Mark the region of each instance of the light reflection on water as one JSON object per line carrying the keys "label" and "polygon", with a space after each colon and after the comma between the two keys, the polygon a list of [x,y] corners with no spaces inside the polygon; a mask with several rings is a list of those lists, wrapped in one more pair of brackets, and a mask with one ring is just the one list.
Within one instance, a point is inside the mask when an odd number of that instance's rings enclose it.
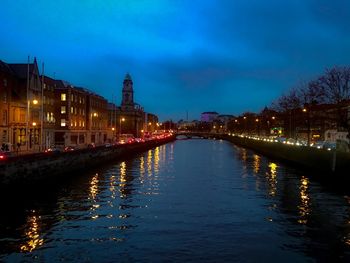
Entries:
{"label": "light reflection on water", "polygon": [[79,176],[69,184],[59,188],[47,201],[44,195],[29,200],[23,205],[21,201],[7,208],[8,213],[0,218],[0,259],[7,261],[50,261],[107,262],[119,260],[126,262],[135,261],[274,261],[303,261],[307,260],[330,261],[345,261],[350,258],[350,197],[328,191],[304,173],[296,171],[245,149],[234,147],[227,142],[214,140],[182,140],[150,150],[131,159],[123,160],[103,169]]}
{"label": "light reflection on water", "polygon": [[20,246],[21,253],[22,252],[31,252],[37,248],[38,248],[43,245],[44,241],[40,234],[40,216],[37,216],[35,210],[33,210],[29,216],[28,215],[27,220],[25,228],[25,233],[26,239],[24,244]]}

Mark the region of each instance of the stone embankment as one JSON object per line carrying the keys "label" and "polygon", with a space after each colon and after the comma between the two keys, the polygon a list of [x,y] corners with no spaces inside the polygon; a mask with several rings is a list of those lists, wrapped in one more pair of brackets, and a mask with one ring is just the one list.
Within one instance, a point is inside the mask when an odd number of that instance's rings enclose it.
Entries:
{"label": "stone embankment", "polygon": [[158,146],[175,140],[175,136],[170,136],[170,137],[138,143],[118,145],[109,147],[102,146],[98,147],[59,153],[41,153],[9,158],[7,161],[3,160],[0,164],[0,186],[3,186],[17,184],[21,185],[40,181],[41,180],[55,180],[66,175],[72,175],[80,171],[95,167],[103,164],[115,162],[130,155],[139,153]]}
{"label": "stone embankment", "polygon": [[245,137],[224,135],[220,135],[219,137],[229,141],[239,146],[251,149],[255,151],[271,158],[289,163],[317,173],[319,176],[328,177],[332,174],[347,180],[350,178],[350,153],[333,150],[318,149],[314,147],[301,146],[291,145],[280,143],[254,139]]}

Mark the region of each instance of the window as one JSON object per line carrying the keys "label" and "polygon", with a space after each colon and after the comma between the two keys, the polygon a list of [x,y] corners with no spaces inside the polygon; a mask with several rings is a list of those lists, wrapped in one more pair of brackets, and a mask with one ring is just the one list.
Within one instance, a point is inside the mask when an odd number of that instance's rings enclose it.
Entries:
{"label": "window", "polygon": [[7,110],[3,110],[3,114],[2,121],[3,125],[7,125]]}
{"label": "window", "polygon": [[20,122],[25,122],[25,117],[26,115],[24,113],[20,112]]}
{"label": "window", "polygon": [[75,95],[71,94],[71,101],[74,102],[74,96]]}
{"label": "window", "polygon": [[84,117],[85,113],[85,110],[83,108],[82,110],[82,114]]}
{"label": "window", "polygon": [[4,87],[7,87],[7,79],[4,79],[3,82]]}
{"label": "window", "polygon": [[75,114],[77,114],[77,108],[75,108]]}
{"label": "window", "polygon": [[74,121],[74,125],[76,128],[77,124],[77,121]]}
{"label": "window", "polygon": [[74,107],[71,107],[71,114],[75,113],[74,112]]}
{"label": "window", "polygon": [[61,119],[61,127],[65,127],[66,125],[66,120],[65,119]]}
{"label": "window", "polygon": [[79,98],[79,102],[81,105],[82,101],[82,98],[80,96]]}
{"label": "window", "polygon": [[65,114],[66,112],[66,106],[61,106],[61,114]]}
{"label": "window", "polygon": [[50,114],[50,121],[54,122],[54,118],[53,113],[52,111]]}
{"label": "window", "polygon": [[6,90],[3,94],[3,102],[6,103],[7,103],[7,94]]}
{"label": "window", "polygon": [[85,127],[85,122],[83,120],[82,125],[82,127]]}
{"label": "window", "polygon": [[81,120],[79,120],[79,127],[81,127]]}
{"label": "window", "polygon": [[61,101],[66,101],[66,95],[67,94],[63,93],[61,95]]}
{"label": "window", "polygon": [[50,114],[51,113],[47,112],[46,118],[49,123],[50,121]]}

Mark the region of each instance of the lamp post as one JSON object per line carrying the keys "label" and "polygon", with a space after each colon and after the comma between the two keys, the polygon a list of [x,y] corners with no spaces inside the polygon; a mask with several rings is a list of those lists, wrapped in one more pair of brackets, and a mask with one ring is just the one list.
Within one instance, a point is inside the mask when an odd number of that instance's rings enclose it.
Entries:
{"label": "lamp post", "polygon": [[[34,99],[31,101],[28,98],[27,105],[27,135],[26,133],[27,141],[27,151],[29,151],[29,148],[32,148],[28,146],[32,145],[31,144],[31,137],[32,137],[30,132],[30,128],[29,126],[31,114],[30,113],[31,107],[31,103],[34,105],[36,105],[38,104],[38,100]],[[34,121],[30,124],[32,124],[32,127],[34,127],[38,124]]]}
{"label": "lamp post", "polygon": [[305,113],[307,113],[307,146],[310,146],[310,138],[311,130],[310,115],[310,109],[308,110],[305,106],[302,111]]}
{"label": "lamp post", "polygon": [[126,121],[125,120],[125,118],[120,118],[119,125],[119,138],[121,134],[121,126],[122,122]]}

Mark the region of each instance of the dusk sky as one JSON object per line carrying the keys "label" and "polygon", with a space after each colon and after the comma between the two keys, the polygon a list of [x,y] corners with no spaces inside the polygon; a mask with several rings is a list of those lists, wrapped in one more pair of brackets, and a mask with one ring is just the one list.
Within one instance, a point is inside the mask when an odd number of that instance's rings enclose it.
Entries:
{"label": "dusk sky", "polygon": [[123,78],[128,71],[134,80],[135,100],[144,107],[145,111],[157,114],[162,121],[170,118],[174,120],[185,119],[187,110],[190,120],[199,118],[202,111],[216,111],[222,114],[239,114],[246,111],[258,111],[278,97],[289,88],[303,81],[312,79],[323,73],[325,69],[337,65],[350,65],[350,0],[334,0],[250,1],[246,0],[178,1],[157,0],[139,1],[116,0],[92,1],[24,1],[2,0],[0,11],[0,59],[8,63],[26,63],[27,56],[36,57],[40,64],[45,62],[45,75],[69,81],[72,85],[87,87],[111,101],[113,95],[117,97],[117,105],[121,103],[121,91]]}

